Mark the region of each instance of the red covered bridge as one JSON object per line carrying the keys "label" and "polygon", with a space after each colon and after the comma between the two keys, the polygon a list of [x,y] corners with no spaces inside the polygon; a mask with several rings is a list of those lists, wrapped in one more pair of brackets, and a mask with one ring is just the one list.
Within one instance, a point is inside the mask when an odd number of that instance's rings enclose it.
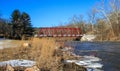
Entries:
{"label": "red covered bridge", "polygon": [[72,28],[58,27],[48,27],[44,28],[40,28],[38,35],[40,37],[79,37],[83,35],[81,35],[82,33],[80,28]]}

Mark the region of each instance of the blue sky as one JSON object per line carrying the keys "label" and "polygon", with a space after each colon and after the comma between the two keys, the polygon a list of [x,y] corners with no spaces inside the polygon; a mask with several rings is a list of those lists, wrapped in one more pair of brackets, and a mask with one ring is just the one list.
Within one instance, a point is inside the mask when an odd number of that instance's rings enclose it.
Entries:
{"label": "blue sky", "polygon": [[1,0],[0,3],[0,14],[1,14],[3,18],[10,19],[10,16],[13,10],[17,9],[21,11],[21,12],[25,12],[29,14],[31,18],[31,22],[34,27],[48,27],[60,25],[62,22],[62,24],[69,21],[69,17],[70,18],[74,15],[81,15],[85,16],[86,19],[87,12],[89,12],[91,8],[92,7],[94,6],[96,2],[101,1],[99,0]]}

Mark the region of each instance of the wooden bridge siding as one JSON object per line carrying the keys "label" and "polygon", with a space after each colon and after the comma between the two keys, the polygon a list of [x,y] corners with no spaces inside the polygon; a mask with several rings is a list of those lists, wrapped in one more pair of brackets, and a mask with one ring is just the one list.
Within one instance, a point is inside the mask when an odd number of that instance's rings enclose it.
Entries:
{"label": "wooden bridge siding", "polygon": [[39,32],[39,35],[47,36],[58,37],[65,37],[65,34],[67,38],[69,35],[69,37],[73,37],[73,35],[76,36],[81,34],[81,32],[80,28],[41,28]]}

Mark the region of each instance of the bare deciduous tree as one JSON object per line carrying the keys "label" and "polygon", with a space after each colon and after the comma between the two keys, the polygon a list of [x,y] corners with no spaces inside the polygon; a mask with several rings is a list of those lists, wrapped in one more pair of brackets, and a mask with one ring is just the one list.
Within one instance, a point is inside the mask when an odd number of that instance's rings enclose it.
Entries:
{"label": "bare deciduous tree", "polygon": [[[118,19],[119,15],[118,15],[120,12],[120,0],[106,0],[101,0],[101,2],[96,8],[97,11],[101,16],[102,14],[102,18],[106,19],[106,21],[107,21],[109,26],[111,30],[111,33],[114,35],[112,36],[117,36],[118,34],[118,30],[116,30],[117,25],[115,24],[119,24],[119,20]],[[107,2],[105,5],[105,1]],[[116,25],[116,26],[115,27],[115,25]],[[118,29],[119,29],[119,28],[118,27]]]}

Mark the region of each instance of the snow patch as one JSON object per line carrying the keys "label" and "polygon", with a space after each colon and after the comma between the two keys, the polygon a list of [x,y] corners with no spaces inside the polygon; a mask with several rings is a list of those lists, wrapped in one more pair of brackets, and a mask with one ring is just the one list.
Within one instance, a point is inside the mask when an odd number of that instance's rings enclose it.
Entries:
{"label": "snow patch", "polygon": [[103,66],[104,65],[100,63],[101,59],[97,57],[93,56],[82,56],[84,57],[80,58],[80,60],[67,60],[64,62],[73,63],[74,63],[78,65],[83,66],[87,68],[87,71],[103,71],[101,69]]}
{"label": "snow patch", "polygon": [[96,38],[96,36],[94,35],[86,35],[84,34],[81,39],[81,41],[94,41],[92,40]]}
{"label": "snow patch", "polygon": [[36,63],[34,61],[28,60],[23,60],[19,59],[17,60],[12,60],[0,62],[0,66],[3,66],[7,64],[11,65],[13,67],[19,66],[28,67],[32,66]]}

